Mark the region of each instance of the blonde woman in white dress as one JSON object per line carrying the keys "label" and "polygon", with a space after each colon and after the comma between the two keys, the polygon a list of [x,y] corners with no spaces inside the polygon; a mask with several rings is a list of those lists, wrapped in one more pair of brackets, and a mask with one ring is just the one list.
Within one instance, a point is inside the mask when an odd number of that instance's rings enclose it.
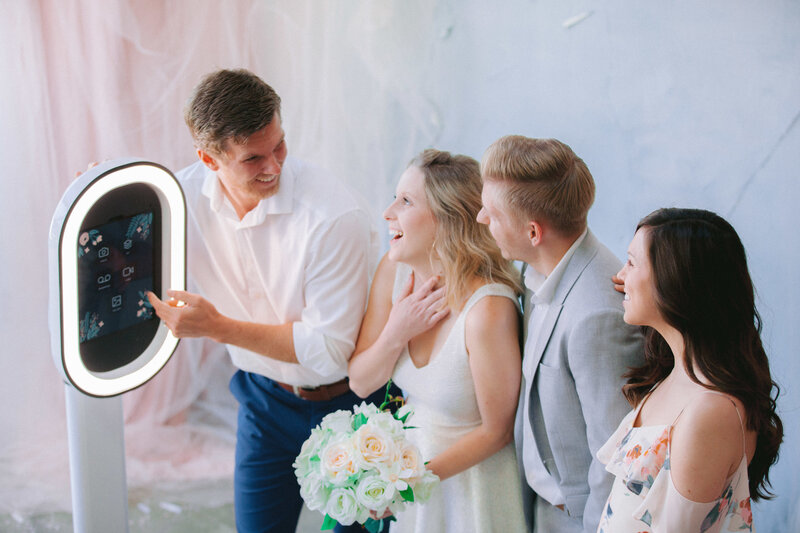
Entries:
{"label": "blonde woman in white dress", "polygon": [[366,313],[349,369],[351,389],[364,398],[391,379],[403,390],[414,413],[408,436],[419,447],[427,467],[443,481],[426,503],[407,506],[392,524],[392,532],[452,532],[525,531],[520,484],[512,438],[521,376],[517,271],[503,258],[486,227],[474,220],[481,207],[481,183],[478,162],[471,158],[428,149],[414,159],[399,180],[395,199],[384,213],[392,236],[390,249],[380,262],[374,279]]}

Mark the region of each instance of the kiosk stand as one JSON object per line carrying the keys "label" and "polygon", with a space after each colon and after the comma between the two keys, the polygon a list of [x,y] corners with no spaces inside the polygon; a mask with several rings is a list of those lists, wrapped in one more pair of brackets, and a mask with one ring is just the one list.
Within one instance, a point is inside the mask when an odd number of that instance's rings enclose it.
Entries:
{"label": "kiosk stand", "polygon": [[120,395],[141,385],[157,374],[170,358],[178,341],[160,321],[145,296],[148,290],[163,298],[167,288],[185,289],[185,241],[186,209],[181,187],[169,171],[156,164],[134,159],[121,159],[103,163],[85,172],[68,187],[57,208],[51,223],[49,240],[50,288],[49,317],[53,358],[65,381],[74,530],[79,533],[128,531],[122,399]]}

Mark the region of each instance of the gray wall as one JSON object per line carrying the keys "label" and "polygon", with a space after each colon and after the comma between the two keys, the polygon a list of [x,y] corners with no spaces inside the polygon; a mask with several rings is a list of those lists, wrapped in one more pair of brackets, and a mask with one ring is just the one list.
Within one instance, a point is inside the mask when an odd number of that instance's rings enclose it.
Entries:
{"label": "gray wall", "polygon": [[[701,207],[715,211],[731,221],[745,244],[764,322],[763,333],[774,377],[783,389],[778,405],[787,431],[779,464],[770,472],[777,499],[754,507],[758,531],[800,531],[796,509],[800,502],[798,442],[800,438],[800,357],[798,262],[800,243],[797,233],[800,185],[800,4],[796,1],[732,1],[608,2],[515,0],[499,2],[419,2],[362,7],[340,17],[349,21],[337,47],[326,59],[330,69],[348,71],[347,89],[325,95],[349,111],[344,118],[331,109],[318,127],[327,140],[325,149],[303,142],[304,131],[289,132],[295,151],[324,162],[356,183],[370,198],[378,213],[389,201],[397,177],[412,154],[430,145],[479,157],[492,140],[509,133],[560,138],[584,158],[596,178],[598,192],[589,225],[622,259],[638,219],[657,207],[669,206]],[[333,138],[357,123],[360,143]]]}

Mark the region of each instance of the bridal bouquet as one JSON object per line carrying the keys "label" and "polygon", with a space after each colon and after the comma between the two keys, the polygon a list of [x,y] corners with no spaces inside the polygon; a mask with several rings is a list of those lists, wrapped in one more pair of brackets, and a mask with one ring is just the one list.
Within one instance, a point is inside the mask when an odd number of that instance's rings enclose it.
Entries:
{"label": "bridal bouquet", "polygon": [[406,422],[412,412],[404,406],[394,414],[384,409],[393,402],[402,402],[401,398],[390,398],[387,385],[387,398],[380,407],[363,402],[354,406],[352,412],[341,410],[326,415],[302,446],[300,453],[293,464],[300,488],[301,496],[309,508],[326,514],[321,530],[331,529],[338,523],[348,525],[358,522],[372,533],[380,532],[384,523],[373,518],[382,516],[388,509],[393,515],[410,503],[427,501],[439,480],[437,476],[425,468],[418,448],[405,439]]}

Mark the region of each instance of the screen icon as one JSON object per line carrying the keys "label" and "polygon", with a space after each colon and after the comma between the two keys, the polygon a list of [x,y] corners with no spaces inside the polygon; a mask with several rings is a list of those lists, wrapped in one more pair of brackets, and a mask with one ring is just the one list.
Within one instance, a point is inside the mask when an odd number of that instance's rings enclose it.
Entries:
{"label": "screen icon", "polygon": [[123,296],[121,295],[116,295],[111,298],[111,301],[112,309],[115,310],[119,309],[122,305],[123,300]]}

